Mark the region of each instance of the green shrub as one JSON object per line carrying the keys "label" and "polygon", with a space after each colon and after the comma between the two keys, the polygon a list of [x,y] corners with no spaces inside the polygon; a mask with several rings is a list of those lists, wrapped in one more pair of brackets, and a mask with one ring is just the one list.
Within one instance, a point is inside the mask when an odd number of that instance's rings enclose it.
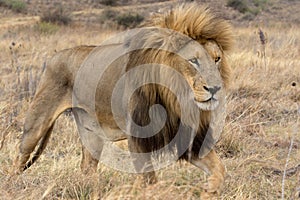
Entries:
{"label": "green shrub", "polygon": [[103,11],[100,17],[100,21],[103,22],[108,20],[113,21],[115,21],[118,15],[119,14],[115,11],[111,9],[107,9],[103,10]]}
{"label": "green shrub", "polygon": [[252,10],[251,8],[249,12],[255,16],[259,14],[261,11],[261,9],[259,8],[252,8]]}
{"label": "green shrub", "polygon": [[227,2],[227,6],[234,8],[236,10],[237,10],[242,13],[245,13],[249,11],[249,8],[245,0],[228,0]]}
{"label": "green shrub", "polygon": [[100,3],[104,5],[111,6],[115,6],[116,4],[116,0],[99,0],[99,4]]}
{"label": "green shrub", "polygon": [[0,0],[0,6],[9,8],[10,9],[16,12],[25,12],[26,8],[26,4],[23,2],[19,0]]}
{"label": "green shrub", "polygon": [[144,19],[144,17],[136,13],[124,13],[120,14],[119,12],[112,9],[104,9],[99,18],[100,23],[105,24],[113,24],[117,26],[121,26],[127,28],[132,28],[136,26],[141,23]]}
{"label": "green shrub", "polygon": [[253,2],[255,6],[260,8],[264,8],[265,6],[268,2],[268,0],[253,0]]}
{"label": "green shrub", "polygon": [[117,20],[118,25],[120,25],[126,28],[132,28],[136,26],[141,23],[144,19],[144,17],[138,14],[135,14],[128,13],[120,15],[119,15],[116,20]]}
{"label": "green shrub", "polygon": [[243,16],[242,19],[245,20],[251,21],[254,20],[255,16],[255,15],[250,12],[246,12]]}
{"label": "green shrub", "polygon": [[59,30],[59,26],[55,24],[47,22],[42,22],[38,23],[35,27],[35,28],[39,33],[44,34],[52,34],[58,31]]}
{"label": "green shrub", "polygon": [[52,10],[49,10],[42,15],[44,16],[41,16],[41,22],[45,22],[50,23],[61,25],[66,25],[70,24],[71,20],[69,14],[64,11],[62,6],[58,6],[57,8],[51,11]]}
{"label": "green shrub", "polygon": [[255,0],[251,1],[243,0],[228,0],[227,2],[227,6],[229,6],[240,12],[244,14],[243,18],[241,19],[248,20],[252,20],[264,9],[268,2],[268,0]]}

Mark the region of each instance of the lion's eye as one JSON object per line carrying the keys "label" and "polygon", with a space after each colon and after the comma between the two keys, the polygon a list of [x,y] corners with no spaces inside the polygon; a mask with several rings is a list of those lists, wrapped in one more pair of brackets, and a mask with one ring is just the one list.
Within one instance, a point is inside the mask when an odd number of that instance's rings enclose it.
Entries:
{"label": "lion's eye", "polygon": [[219,62],[221,59],[221,57],[219,56],[215,58],[215,63]]}
{"label": "lion's eye", "polygon": [[194,57],[194,58],[189,59],[188,61],[193,64],[199,65],[198,59]]}

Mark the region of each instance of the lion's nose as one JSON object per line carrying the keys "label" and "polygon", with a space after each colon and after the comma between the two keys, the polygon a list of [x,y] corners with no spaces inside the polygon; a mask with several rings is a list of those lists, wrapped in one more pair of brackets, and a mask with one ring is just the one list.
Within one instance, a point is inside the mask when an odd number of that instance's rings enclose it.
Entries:
{"label": "lion's nose", "polygon": [[220,86],[216,86],[212,87],[203,86],[203,88],[207,91],[208,91],[213,95],[217,93],[221,88]]}

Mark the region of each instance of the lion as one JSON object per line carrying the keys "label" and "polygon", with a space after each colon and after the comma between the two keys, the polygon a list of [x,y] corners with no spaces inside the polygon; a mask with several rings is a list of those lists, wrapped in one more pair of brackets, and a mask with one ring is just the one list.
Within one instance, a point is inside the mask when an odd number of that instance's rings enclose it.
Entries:
{"label": "lion", "polygon": [[166,13],[153,15],[137,32],[118,41],[111,41],[98,46],[80,46],[58,52],[48,63],[25,119],[23,134],[20,143],[18,156],[15,161],[16,173],[20,173],[32,165],[38,158],[45,148],[56,120],[65,110],[72,109],[83,147],[81,170],[94,171],[102,155],[103,146],[109,142],[114,142],[127,139],[129,149],[136,172],[142,174],[146,183],[151,184],[156,182],[155,171],[151,159],[151,153],[177,153],[176,160],[186,160],[207,173],[209,177],[201,195],[202,198],[208,198],[221,192],[225,176],[225,168],[214,149],[214,145],[217,141],[222,128],[225,117],[224,111],[226,94],[229,86],[231,69],[227,62],[227,55],[233,44],[232,40],[233,36],[231,27],[229,23],[213,14],[208,8],[194,3],[179,5]]}

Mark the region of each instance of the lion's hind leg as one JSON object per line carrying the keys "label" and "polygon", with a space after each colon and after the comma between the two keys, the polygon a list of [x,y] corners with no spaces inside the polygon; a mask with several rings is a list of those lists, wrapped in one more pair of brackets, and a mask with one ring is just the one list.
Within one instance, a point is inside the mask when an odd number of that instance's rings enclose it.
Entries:
{"label": "lion's hind leg", "polygon": [[212,150],[203,158],[192,158],[191,163],[197,167],[205,171],[209,176],[207,182],[203,187],[204,191],[201,194],[201,199],[213,199],[220,195],[224,182],[225,176],[225,168],[220,159],[214,150]]}

